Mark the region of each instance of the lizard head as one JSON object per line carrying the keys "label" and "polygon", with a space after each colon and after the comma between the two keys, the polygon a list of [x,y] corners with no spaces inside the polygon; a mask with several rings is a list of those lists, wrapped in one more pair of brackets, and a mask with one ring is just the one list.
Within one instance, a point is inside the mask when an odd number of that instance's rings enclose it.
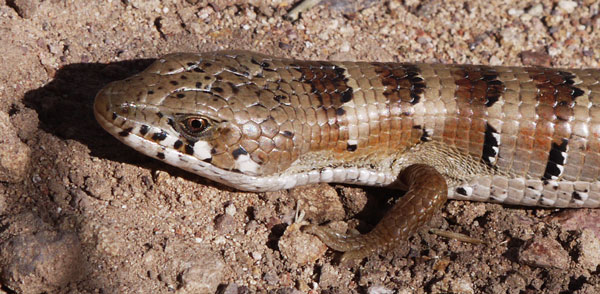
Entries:
{"label": "lizard head", "polygon": [[[144,71],[127,79],[109,84],[97,94],[94,105],[94,113],[101,126],[125,144],[147,155],[219,182],[247,190],[268,190],[270,184],[260,182],[259,178],[280,172],[290,166],[299,153],[293,141],[299,137],[293,133],[294,110],[278,101],[274,94],[256,82],[260,66],[253,67],[253,60],[242,61],[222,52],[218,54],[211,53],[197,54],[172,54],[159,59]],[[251,59],[262,57],[262,55],[242,55]]]}

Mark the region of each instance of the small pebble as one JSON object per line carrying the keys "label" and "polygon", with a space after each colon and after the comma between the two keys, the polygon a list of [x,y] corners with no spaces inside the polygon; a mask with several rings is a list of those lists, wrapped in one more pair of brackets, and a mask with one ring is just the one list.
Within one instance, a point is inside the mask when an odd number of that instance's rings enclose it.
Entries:
{"label": "small pebble", "polygon": [[494,66],[498,66],[502,65],[502,61],[496,56],[492,56],[490,59],[490,65]]}
{"label": "small pebble", "polygon": [[[82,267],[81,244],[76,234],[67,232],[42,231],[35,233],[25,233],[11,238],[0,245],[0,276],[3,286],[18,293],[40,293],[44,292],[53,293],[70,283],[79,280],[83,271]],[[35,224],[31,223],[31,231],[36,230]],[[14,226],[18,226],[15,222]],[[30,224],[22,224],[26,226]]]}
{"label": "small pebble", "polygon": [[237,211],[235,206],[234,204],[230,204],[226,206],[225,209],[226,214],[231,215],[229,216],[233,216],[235,215]]}
{"label": "small pebble", "polygon": [[527,9],[527,14],[528,14],[534,17],[538,17],[542,15],[543,13],[543,9],[544,9],[542,4],[537,4],[533,6],[528,10]]}
{"label": "small pebble", "polygon": [[586,268],[591,271],[595,271],[600,265],[600,238],[597,238],[592,230],[587,229],[582,232],[580,240],[581,246],[580,253],[581,251],[581,256],[579,262]]}
{"label": "small pebble", "polygon": [[512,16],[516,16],[516,17],[520,16],[525,12],[523,11],[525,10],[521,9],[512,8],[508,10],[508,14]]}
{"label": "small pebble", "polygon": [[257,261],[260,261],[262,258],[262,254],[259,252],[254,251],[254,252],[251,253],[252,258]]}
{"label": "small pebble", "polygon": [[391,289],[389,289],[383,286],[371,286],[367,289],[367,293],[370,294],[392,294],[395,292]]}
{"label": "small pebble", "polygon": [[231,215],[227,214],[222,214],[215,219],[215,228],[220,234],[224,234],[226,235],[230,234],[234,232],[236,227],[235,222],[235,220]]}
{"label": "small pebble", "polygon": [[[13,183],[17,183],[22,181],[27,173],[29,166],[31,151],[30,147],[22,142],[18,135],[18,131],[10,121],[8,113],[0,112],[0,132],[3,136],[0,140],[0,181]],[[40,179],[38,180],[34,175],[33,179],[34,183],[39,183]]]}
{"label": "small pebble", "polygon": [[301,232],[300,229],[301,225],[296,223],[289,225],[278,243],[278,248],[285,259],[300,264],[312,264],[326,252],[327,246],[320,241],[316,236]]}
{"label": "small pebble", "polygon": [[180,277],[180,289],[188,293],[214,293],[217,287],[220,283],[224,273],[226,265],[217,255],[210,255],[206,254],[206,255],[198,257],[192,261],[191,261],[189,266],[179,273],[178,277]]}
{"label": "small pebble", "polygon": [[550,56],[546,53],[544,52],[526,51],[522,51],[524,52],[521,52],[521,59],[524,65],[529,66],[542,66],[547,67],[551,66],[551,62],[552,60]]}
{"label": "small pebble", "polygon": [[417,38],[417,42],[422,45],[425,45],[429,43],[430,41],[430,39],[426,37],[422,36]]}
{"label": "small pebble", "polygon": [[346,41],[344,41],[341,46],[340,49],[341,52],[349,52],[350,50],[350,43]]}
{"label": "small pebble", "polygon": [[568,252],[564,250],[560,243],[554,239],[544,237],[540,238],[535,238],[524,244],[519,254],[519,260],[523,263],[536,267],[545,268],[553,268],[564,269],[568,268],[569,260]]}
{"label": "small pebble", "polygon": [[558,6],[566,12],[568,13],[572,13],[578,5],[577,2],[568,0],[562,0],[558,2]]}

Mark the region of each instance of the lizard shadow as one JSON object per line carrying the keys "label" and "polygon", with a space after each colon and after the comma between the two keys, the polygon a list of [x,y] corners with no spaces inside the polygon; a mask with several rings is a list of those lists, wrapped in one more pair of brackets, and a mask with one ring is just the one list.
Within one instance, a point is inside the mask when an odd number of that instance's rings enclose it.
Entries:
{"label": "lizard shadow", "polygon": [[123,146],[115,146],[117,141],[112,139],[96,122],[92,111],[94,98],[97,92],[108,83],[128,77],[142,70],[151,63],[153,59],[140,59],[142,60],[124,61],[105,64],[97,63],[76,63],[63,66],[56,73],[52,81],[40,88],[25,93],[24,102],[26,106],[35,110],[38,114],[41,129],[64,140],[75,140],[89,147],[92,156],[121,161],[131,161],[132,156],[127,152],[119,151]]}

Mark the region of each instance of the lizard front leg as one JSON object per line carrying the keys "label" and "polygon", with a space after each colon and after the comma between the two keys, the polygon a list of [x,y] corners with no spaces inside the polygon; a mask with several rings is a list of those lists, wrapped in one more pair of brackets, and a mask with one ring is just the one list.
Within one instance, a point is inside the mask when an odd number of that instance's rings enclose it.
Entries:
{"label": "lizard front leg", "polygon": [[424,164],[413,164],[403,169],[398,176],[398,181],[408,189],[405,195],[399,199],[372,231],[361,235],[346,235],[337,233],[325,226],[311,225],[304,227],[304,231],[318,236],[326,245],[335,250],[345,252],[342,258],[342,263],[350,260],[361,259],[381,249],[389,248],[412,235],[415,231],[428,222],[446,201],[448,190],[445,178],[434,167]]}

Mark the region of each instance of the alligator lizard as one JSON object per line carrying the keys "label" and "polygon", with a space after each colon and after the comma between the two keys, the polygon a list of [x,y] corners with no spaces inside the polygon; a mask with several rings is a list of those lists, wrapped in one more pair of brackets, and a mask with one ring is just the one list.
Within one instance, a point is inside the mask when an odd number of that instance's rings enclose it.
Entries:
{"label": "alligator lizard", "polygon": [[378,249],[388,247],[409,236],[432,216],[447,198],[547,207],[600,207],[600,69],[563,69],[405,63],[310,61],[280,58],[244,51],[219,51],[206,53],[176,53],[159,59],[144,71],[127,79],[109,84],[95,98],[94,113],[101,126],[127,145],[147,155],[237,189],[251,191],[270,191],[323,182],[347,183],[397,188],[407,191],[370,233],[345,237],[321,226],[307,226],[306,231],[315,234],[332,249],[346,252],[345,257],[363,257]]}

